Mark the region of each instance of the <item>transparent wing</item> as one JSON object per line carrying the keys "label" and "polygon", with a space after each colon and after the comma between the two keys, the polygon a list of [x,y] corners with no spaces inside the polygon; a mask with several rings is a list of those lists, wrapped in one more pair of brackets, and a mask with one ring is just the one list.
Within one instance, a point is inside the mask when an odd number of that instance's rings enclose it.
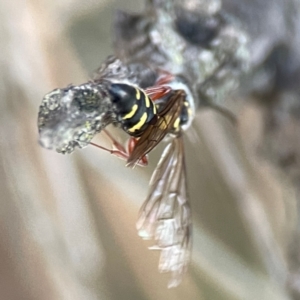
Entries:
{"label": "transparent wing", "polygon": [[171,278],[168,285],[169,288],[177,286],[181,282],[183,274],[186,272],[190,258],[191,246],[191,215],[187,192],[183,144],[182,136],[173,139],[167,146],[152,176],[150,184],[150,191],[140,211],[137,227],[139,235],[144,239],[155,239],[155,245],[149,249],[161,250],[159,265],[159,272],[171,272]]}
{"label": "transparent wing", "polygon": [[150,152],[154,148],[158,145],[161,140],[171,131],[173,130],[174,124],[177,119],[180,115],[183,103],[186,96],[184,90],[176,90],[167,102],[164,108],[158,113],[157,118],[153,120],[153,124],[149,124],[149,125],[143,133],[135,146],[133,151],[130,156],[127,162],[127,166],[131,167],[135,166],[142,157]]}

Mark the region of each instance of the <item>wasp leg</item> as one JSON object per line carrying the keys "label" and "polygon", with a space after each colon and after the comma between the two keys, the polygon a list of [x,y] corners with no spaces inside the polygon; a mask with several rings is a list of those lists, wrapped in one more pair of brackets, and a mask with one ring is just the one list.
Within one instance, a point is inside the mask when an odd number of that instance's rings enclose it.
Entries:
{"label": "wasp leg", "polygon": [[172,89],[171,87],[167,86],[167,84],[171,82],[174,78],[174,75],[164,70],[160,69],[159,72],[161,75],[157,81],[156,82],[154,86],[150,87],[149,87],[145,90],[148,96],[150,96],[151,100],[154,101],[161,98],[169,93]]}
{"label": "wasp leg", "polygon": [[[131,137],[128,141],[128,152],[129,156],[130,156],[134,149],[138,141],[136,138]],[[147,155],[145,155],[141,157],[137,164],[141,166],[145,166],[148,165],[148,160]]]}
{"label": "wasp leg", "polygon": [[91,142],[90,144],[93,146],[94,146],[101,149],[102,150],[106,151],[113,155],[117,156],[119,158],[126,160],[128,159],[128,153],[120,151],[120,150],[109,149],[100,145],[96,144]]}
{"label": "wasp leg", "polygon": [[152,101],[154,101],[161,98],[169,93],[172,89],[171,87],[165,86],[152,86],[154,87],[150,87],[146,89],[145,90],[146,94],[150,97]]}
{"label": "wasp leg", "polygon": [[[117,155],[121,154],[123,158],[127,160],[128,159],[137,143],[138,139],[131,137],[128,139],[127,146],[127,152],[125,149],[122,144],[117,141],[110,133],[110,132],[105,129],[104,128],[104,132],[112,142],[113,146],[119,151]],[[149,165],[148,164],[148,160],[146,155],[145,155],[143,156],[142,156],[138,164],[138,165],[143,166]]]}
{"label": "wasp leg", "polygon": [[125,153],[127,152],[126,150],[121,143],[118,142],[110,133],[110,132],[105,129],[103,131],[111,141],[113,146],[118,150],[121,152]]}
{"label": "wasp leg", "polygon": [[159,69],[159,74],[161,74],[161,75],[155,84],[155,86],[158,86],[167,84],[174,80],[174,78],[175,76],[167,71],[162,69]]}
{"label": "wasp leg", "polygon": [[[137,142],[137,140],[136,139],[131,137],[128,142],[128,150],[126,151],[125,147],[114,138],[106,129],[103,130],[111,141],[114,149],[109,149],[100,145],[91,142],[90,144],[102,150],[106,151],[115,156],[124,160],[128,160],[129,157],[135,146]],[[148,160],[146,156],[143,156],[136,165],[142,166],[146,166],[148,164]]]}

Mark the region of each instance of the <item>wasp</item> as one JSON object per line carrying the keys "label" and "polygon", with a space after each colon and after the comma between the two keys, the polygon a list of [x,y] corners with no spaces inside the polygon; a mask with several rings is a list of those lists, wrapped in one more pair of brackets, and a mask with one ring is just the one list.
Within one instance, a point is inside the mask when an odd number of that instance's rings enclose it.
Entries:
{"label": "wasp", "polygon": [[194,103],[192,94],[187,85],[182,78],[166,73],[154,86],[144,89],[129,83],[111,83],[108,89],[113,105],[117,121],[121,127],[130,137],[127,150],[119,143],[105,130],[112,142],[114,149],[110,150],[94,143],[90,143],[119,157],[127,160],[127,166],[132,167],[139,165],[143,166],[148,163],[147,155],[168,135],[168,143],[164,150],[151,178],[149,192],[140,210],[137,225],[138,234],[144,239],[154,239],[156,244],[149,249],[161,250],[159,265],[159,272],[172,272],[168,287],[175,287],[180,283],[189,263],[191,248],[191,232],[192,228],[190,207],[188,199],[184,153],[184,147],[182,133],[190,126],[194,113]]}

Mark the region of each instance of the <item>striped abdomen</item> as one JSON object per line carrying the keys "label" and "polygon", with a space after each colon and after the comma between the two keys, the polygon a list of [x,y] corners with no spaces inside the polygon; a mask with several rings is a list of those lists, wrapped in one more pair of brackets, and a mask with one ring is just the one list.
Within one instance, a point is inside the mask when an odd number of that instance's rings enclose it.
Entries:
{"label": "striped abdomen", "polygon": [[126,131],[130,135],[136,137],[140,136],[148,125],[151,120],[156,114],[156,108],[151,99],[147,96],[143,90],[127,84],[116,83],[109,86],[109,92],[111,96],[112,101],[115,107],[115,111],[117,116],[117,120],[121,125],[124,131]]}

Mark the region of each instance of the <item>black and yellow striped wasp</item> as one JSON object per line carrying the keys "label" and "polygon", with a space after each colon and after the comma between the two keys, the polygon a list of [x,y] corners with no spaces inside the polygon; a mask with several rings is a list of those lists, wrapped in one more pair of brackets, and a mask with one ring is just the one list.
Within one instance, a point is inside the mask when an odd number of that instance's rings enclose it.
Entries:
{"label": "black and yellow striped wasp", "polygon": [[164,74],[155,85],[144,90],[137,86],[126,83],[111,83],[108,89],[111,98],[118,123],[121,127],[130,137],[127,150],[120,144],[105,129],[106,133],[112,141],[114,149],[108,149],[93,143],[91,144],[107,151],[114,155],[127,160],[127,166],[132,167],[139,165],[147,165],[147,155],[168,135],[168,144],[165,148],[150,181],[150,189],[141,210],[137,223],[138,234],[144,239],[154,239],[156,244],[151,249],[161,250],[159,266],[159,272],[171,272],[171,279],[168,287],[175,287],[180,283],[189,263],[191,247],[191,214],[188,200],[182,132],[190,126],[194,113],[194,104],[192,94],[186,84],[180,77]]}
{"label": "black and yellow striped wasp", "polygon": [[[148,164],[147,155],[164,139],[168,143],[152,176],[147,197],[141,209],[137,224],[137,228],[140,236],[145,239],[155,239],[155,246],[151,247],[161,251],[159,266],[160,272],[171,272],[172,276],[169,287],[177,286],[181,281],[183,275],[186,271],[190,256],[191,238],[191,215],[188,201],[184,153],[184,147],[182,134],[190,125],[194,115],[194,99],[188,85],[183,78],[159,70],[153,85],[144,89],[133,79],[136,75],[136,71],[131,73],[121,61],[109,58],[95,80],[77,86],[71,85],[65,88],[53,90],[44,97],[40,106],[38,118],[39,138],[40,144],[49,149],[54,149],[60,153],[71,153],[77,147],[82,148],[91,144],[127,161],[127,166],[132,167],[137,165],[144,166]],[[122,128],[130,137],[127,148],[118,142],[105,128],[110,124],[114,124]],[[97,133],[104,131],[112,142],[113,148],[109,149],[90,142]]]}

